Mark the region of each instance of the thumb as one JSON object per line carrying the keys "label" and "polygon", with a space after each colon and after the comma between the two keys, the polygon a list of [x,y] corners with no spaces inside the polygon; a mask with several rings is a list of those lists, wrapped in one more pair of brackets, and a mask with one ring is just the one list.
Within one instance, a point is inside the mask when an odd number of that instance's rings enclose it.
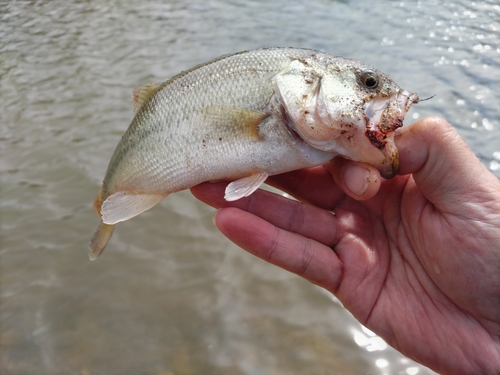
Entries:
{"label": "thumb", "polygon": [[356,162],[339,157],[335,157],[331,162],[325,164],[325,168],[331,175],[337,185],[348,195],[353,199],[361,201],[369,199],[375,196],[380,188],[382,179],[378,170],[371,165],[366,163]]}
{"label": "thumb", "polygon": [[[396,143],[400,156],[400,174],[411,174],[421,193],[441,211],[455,212],[458,208],[457,203],[470,201],[483,202],[494,192],[498,193],[500,183],[498,179],[486,169],[459,135],[445,120],[438,117],[430,117],[419,121],[403,129],[396,138]],[[499,195],[495,194],[497,200]]]}

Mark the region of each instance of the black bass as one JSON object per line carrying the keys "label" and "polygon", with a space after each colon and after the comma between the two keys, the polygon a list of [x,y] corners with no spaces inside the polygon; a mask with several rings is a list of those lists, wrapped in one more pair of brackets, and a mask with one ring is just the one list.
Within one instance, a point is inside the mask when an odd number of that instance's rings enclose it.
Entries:
{"label": "black bass", "polygon": [[368,163],[379,169],[383,177],[390,178],[398,172],[399,158],[394,142],[394,131],[402,126],[404,117],[410,106],[419,100],[417,95],[403,90],[385,74],[361,62],[312,50],[288,48],[271,48],[243,52],[221,57],[182,73],[160,84],[149,84],[134,91],[135,116],[112,156],[100,191],[93,206],[101,219],[101,223],[90,244],[90,259],[96,259],[109,241],[115,224],[129,219],[154,206],[171,193],[189,188],[205,181],[226,180],[232,181],[226,189],[225,199],[231,201],[250,195],[271,175],[323,164],[338,155],[356,161]]}

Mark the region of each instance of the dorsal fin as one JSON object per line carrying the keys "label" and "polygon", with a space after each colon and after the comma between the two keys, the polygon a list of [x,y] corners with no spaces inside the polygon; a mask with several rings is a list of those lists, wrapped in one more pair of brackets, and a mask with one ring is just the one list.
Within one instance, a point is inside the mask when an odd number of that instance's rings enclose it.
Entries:
{"label": "dorsal fin", "polygon": [[137,88],[133,90],[133,95],[134,113],[138,112],[137,111],[145,101],[155,93],[157,89],[160,85],[159,83],[151,83]]}

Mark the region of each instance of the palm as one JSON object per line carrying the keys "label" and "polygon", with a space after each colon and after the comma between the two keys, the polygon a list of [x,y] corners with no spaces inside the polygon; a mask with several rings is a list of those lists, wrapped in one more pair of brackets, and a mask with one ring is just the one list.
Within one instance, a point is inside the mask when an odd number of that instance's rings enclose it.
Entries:
{"label": "palm", "polygon": [[[490,330],[484,327],[492,324],[486,307],[477,302],[498,300],[500,290],[480,287],[470,281],[480,281],[485,270],[474,263],[474,248],[468,248],[468,254],[456,252],[463,244],[463,231],[469,224],[459,218],[440,213],[421,195],[415,196],[414,183],[408,176],[384,183],[376,200],[361,202],[345,197],[334,210],[340,226],[347,234],[335,245],[334,250],[343,266],[343,276],[336,289],[332,290],[358,319],[404,353],[411,354],[418,360],[426,357],[429,353],[445,347],[452,358],[463,356],[462,352],[481,348],[485,340],[492,340]],[[419,341],[422,352],[415,356],[414,343]],[[467,329],[462,335],[456,328],[465,325]],[[449,341],[450,335],[456,339]]]}

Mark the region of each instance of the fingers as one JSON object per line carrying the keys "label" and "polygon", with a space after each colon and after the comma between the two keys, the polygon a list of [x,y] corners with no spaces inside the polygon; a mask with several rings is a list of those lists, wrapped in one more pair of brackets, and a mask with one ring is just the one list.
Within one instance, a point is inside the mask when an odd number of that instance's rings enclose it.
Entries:
{"label": "fingers", "polygon": [[217,212],[214,218],[214,222],[223,234],[236,244],[256,256],[264,260],[307,279],[311,282],[332,290],[337,290],[342,276],[341,262],[331,248],[312,239],[282,229],[265,220],[254,215],[236,208],[225,208]]}
{"label": "fingers", "polygon": [[226,201],[224,198],[225,193],[225,189],[228,183],[224,182],[218,182],[214,183],[206,182],[195,186],[190,189],[192,193],[196,198],[209,205],[215,208],[219,208],[231,206],[242,207],[247,204],[248,198],[245,198],[230,202]]}
{"label": "fingers", "polygon": [[334,246],[342,236],[335,216],[329,212],[313,206],[285,198],[276,194],[261,190],[257,191],[249,197],[232,202],[228,202],[223,199],[226,183],[205,183],[191,188],[193,195],[204,202],[218,208],[227,207],[218,211],[214,217],[214,222],[222,233],[236,244],[254,255],[330,290],[336,290],[340,282],[342,273],[339,259],[330,246]]}
{"label": "fingers", "polygon": [[344,192],[352,198],[358,200],[366,200],[374,197],[380,188],[382,179],[378,170],[369,164],[356,162],[337,157],[331,162],[325,165],[337,185]]}
{"label": "fingers", "polygon": [[226,207],[235,207],[246,211],[257,216],[270,223],[274,226],[283,230],[298,234],[330,246],[334,246],[340,237],[337,220],[335,216],[331,213],[322,209],[277,195],[268,191],[258,190],[248,198],[244,198],[233,202],[228,202],[223,199],[224,193],[224,189],[227,183],[205,183],[191,188],[193,195],[202,201],[217,208]]}

